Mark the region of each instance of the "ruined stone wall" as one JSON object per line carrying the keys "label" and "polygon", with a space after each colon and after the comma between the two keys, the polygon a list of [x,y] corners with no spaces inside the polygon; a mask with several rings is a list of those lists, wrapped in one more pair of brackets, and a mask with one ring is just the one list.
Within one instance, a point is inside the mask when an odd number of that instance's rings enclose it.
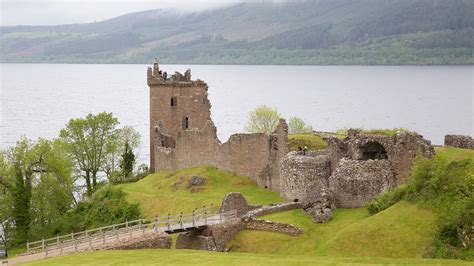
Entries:
{"label": "ruined stone wall", "polygon": [[277,128],[273,134],[236,134],[231,136],[227,142],[221,144],[217,137],[216,130],[210,116],[211,105],[208,99],[207,86],[203,81],[192,81],[189,69],[184,75],[177,73],[169,81],[163,77],[156,60],[153,69],[149,68],[147,73],[150,90],[150,167],[151,171],[173,170],[205,164],[213,165],[221,169],[230,171],[253,178],[261,186],[276,191],[280,190],[279,169],[279,161],[288,151],[287,139],[288,127],[285,121],[281,119]]}
{"label": "ruined stone wall", "polygon": [[183,249],[202,250],[217,251],[217,248],[215,244],[214,238],[210,236],[205,236],[192,233],[188,232],[189,233],[182,233],[178,235],[176,242],[176,249]]}
{"label": "ruined stone wall", "polygon": [[170,236],[162,231],[157,233],[149,233],[142,236],[120,241],[109,246],[104,247],[104,249],[113,250],[124,250],[147,249],[170,249],[172,244],[172,240]]}
{"label": "ruined stone wall", "polygon": [[297,152],[290,152],[280,161],[281,167],[280,177],[281,179],[281,189],[280,194],[285,198],[291,200],[301,200],[306,196],[307,192],[316,187],[329,187],[328,179],[331,174],[331,166],[329,156],[324,155],[308,156],[299,155]]}
{"label": "ruined stone wall", "polygon": [[211,225],[205,230],[203,234],[206,235],[212,236],[217,251],[226,251],[228,243],[242,230],[243,230],[245,225],[242,223],[241,219],[233,219],[220,224]]}
{"label": "ruined stone wall", "polygon": [[154,150],[155,166],[154,171],[180,169],[205,164],[211,164],[221,169],[231,171],[243,175],[251,177],[258,182],[261,178],[267,181],[266,183],[260,182],[261,186],[266,186],[275,191],[279,191],[279,170],[278,161],[288,150],[286,143],[287,126],[283,120],[280,124],[280,130],[271,135],[261,133],[251,134],[236,134],[231,136],[227,142],[221,144],[217,138],[215,127],[211,120],[208,120],[202,130],[196,129],[185,130],[178,133],[174,149],[158,147]]}
{"label": "ruined stone wall", "polygon": [[264,231],[268,231],[277,232],[290,235],[293,236],[298,236],[302,234],[303,234],[303,230],[296,226],[295,225],[277,222],[270,221],[266,220],[258,220],[251,217],[251,218],[244,219],[245,228],[248,229]]}
{"label": "ruined stone wall", "polygon": [[349,137],[345,139],[329,138],[325,140],[328,142],[328,152],[331,163],[331,171],[334,172],[338,166],[339,161],[343,158],[347,158],[355,160],[364,160],[363,156],[364,146],[370,143],[376,143],[382,146],[386,153],[386,158],[392,164],[397,183],[399,185],[407,181],[416,155],[421,155],[427,157],[434,155],[434,149],[429,141],[425,140],[422,136],[414,133],[405,132],[401,132],[393,136],[389,135],[363,134],[356,130],[350,130]]}
{"label": "ruined stone wall", "polygon": [[458,148],[469,149],[474,149],[474,140],[472,137],[463,135],[446,135],[444,141],[444,145],[446,146]]}
{"label": "ruined stone wall", "polygon": [[238,192],[233,192],[225,196],[221,204],[221,206],[219,212],[224,213],[235,210],[237,211],[237,216],[240,216],[249,211],[255,209],[263,207],[260,205],[249,205],[246,200],[242,193]]}
{"label": "ruined stone wall", "polygon": [[269,164],[267,168],[269,170],[269,174],[266,179],[260,176],[260,185],[263,187],[268,187],[275,191],[281,191],[281,168],[280,161],[289,153],[288,138],[288,125],[284,119],[280,119],[279,123],[274,133],[270,137],[270,155]]}
{"label": "ruined stone wall", "polygon": [[348,158],[356,160],[362,160],[362,147],[368,143],[373,142],[381,144],[387,153],[387,158],[390,162],[393,168],[397,185],[403,184],[408,180],[415,156],[418,154],[423,156],[430,157],[434,154],[434,149],[429,141],[425,140],[422,136],[413,133],[405,132],[401,132],[393,136],[381,135],[358,134],[348,140]]}
{"label": "ruined stone wall", "polygon": [[248,211],[244,216],[244,218],[254,217],[258,217],[275,213],[287,211],[300,208],[302,207],[300,203],[298,202],[284,202],[286,203],[272,204],[263,206],[259,208]]}
{"label": "ruined stone wall", "polygon": [[329,137],[331,138],[326,138],[324,139],[328,144],[327,152],[330,159],[331,165],[331,172],[334,172],[338,164],[339,160],[340,160],[345,157],[348,157],[348,151],[349,149],[348,144],[346,140],[342,140],[334,137]]}
{"label": "ruined stone wall", "polygon": [[225,161],[217,160],[218,167],[251,177],[257,181],[260,174],[267,166],[270,162],[270,146],[269,135],[259,133],[255,134],[240,134],[232,135],[227,142],[222,145],[219,151],[220,158],[224,159]]}
{"label": "ruined stone wall", "polygon": [[334,195],[337,207],[342,208],[354,208],[363,206],[367,202],[396,186],[396,180],[392,166],[388,160],[353,160],[344,158],[339,163],[335,171],[329,179],[329,185]]}
{"label": "ruined stone wall", "polygon": [[337,207],[359,207],[388,189],[400,185],[408,180],[415,156],[420,155],[430,158],[434,153],[434,149],[429,142],[416,133],[404,132],[399,132],[395,135],[364,134],[357,130],[349,130],[347,138],[341,139],[330,137],[325,139],[329,146],[325,151],[312,152],[305,156],[294,153],[287,154],[281,161],[281,195],[290,200],[301,199],[312,193],[315,198],[319,198],[322,190],[328,192],[337,199]]}
{"label": "ruined stone wall", "polygon": [[208,121],[207,126],[202,130],[198,130],[194,129],[181,132],[177,136],[175,149],[155,149],[156,164],[155,171],[164,170],[172,170],[190,167],[205,164],[211,164],[221,169],[235,172],[239,174],[251,177],[257,181],[260,174],[270,163],[270,145],[269,136],[265,134],[240,134],[232,135],[226,143],[220,144],[216,136],[212,122]]}

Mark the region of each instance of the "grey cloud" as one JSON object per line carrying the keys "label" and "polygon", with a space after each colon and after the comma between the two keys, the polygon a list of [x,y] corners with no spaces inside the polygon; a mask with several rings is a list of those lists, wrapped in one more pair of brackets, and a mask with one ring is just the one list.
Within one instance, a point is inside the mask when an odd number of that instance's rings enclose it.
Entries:
{"label": "grey cloud", "polygon": [[222,0],[218,1],[202,0],[141,0],[134,1],[106,0],[65,0],[61,1],[57,0],[0,0],[1,18],[1,25],[49,25],[92,22],[107,19],[133,12],[160,8],[180,10],[185,12],[196,11],[228,5],[243,1],[235,0]]}

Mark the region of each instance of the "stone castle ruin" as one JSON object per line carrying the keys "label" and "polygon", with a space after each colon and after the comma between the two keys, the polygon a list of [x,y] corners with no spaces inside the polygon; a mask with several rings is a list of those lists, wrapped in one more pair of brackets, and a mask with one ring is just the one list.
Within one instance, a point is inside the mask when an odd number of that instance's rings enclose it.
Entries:
{"label": "stone castle ruin", "polygon": [[275,132],[271,134],[258,133],[254,134],[236,134],[231,136],[227,142],[221,143],[217,137],[216,128],[210,116],[211,103],[208,98],[208,85],[202,80],[191,80],[191,71],[187,70],[184,76],[178,72],[169,78],[159,69],[159,65],[156,61],[152,68],[148,68],[147,79],[150,90],[150,167],[152,171],[173,170],[205,164],[213,165],[221,169],[230,171],[253,178],[261,186],[276,191],[280,191],[279,172],[279,160],[288,153],[287,137],[288,129],[285,120],[281,120]]}
{"label": "stone castle ruin", "polygon": [[435,153],[431,143],[416,133],[400,132],[395,135],[368,135],[356,130],[349,130],[348,137],[344,139],[329,137],[325,138],[329,148],[319,151],[310,151],[306,156],[296,152],[288,152],[288,126],[282,118],[273,134],[236,134],[231,136],[227,142],[221,143],[217,137],[216,128],[210,116],[211,103],[208,98],[208,86],[204,81],[191,79],[191,71],[187,70],[183,76],[178,72],[170,77],[159,69],[159,65],[156,60],[152,68],[148,68],[147,79],[150,90],[150,167],[152,171],[175,170],[205,164],[251,177],[262,187],[278,192],[286,199],[297,202],[301,201],[309,212],[329,217],[328,212],[335,207],[349,208],[358,207],[382,193],[407,181],[415,155],[431,156]]}
{"label": "stone castle ruin", "polygon": [[474,149],[474,140],[471,136],[461,135],[445,135],[444,144],[445,146],[458,148],[469,149]]}
{"label": "stone castle ruin", "polygon": [[326,194],[325,198],[315,199],[323,202],[334,201],[333,207],[350,208],[361,207],[367,202],[381,194],[407,181],[415,156],[420,155],[430,157],[434,154],[434,150],[430,143],[421,136],[415,133],[401,132],[395,135],[382,135],[364,134],[357,130],[349,130],[348,137],[344,139],[339,139],[335,137],[330,137],[325,139],[328,144],[328,149],[310,153],[305,157],[295,152],[290,152],[281,161],[281,195],[290,200],[298,201],[302,199],[305,206],[308,198],[314,199],[315,195]]}

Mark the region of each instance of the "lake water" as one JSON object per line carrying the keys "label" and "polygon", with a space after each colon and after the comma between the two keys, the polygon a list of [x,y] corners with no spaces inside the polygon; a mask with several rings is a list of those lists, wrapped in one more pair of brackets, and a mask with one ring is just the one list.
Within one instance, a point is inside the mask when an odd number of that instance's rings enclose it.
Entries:
{"label": "lake water", "polygon": [[[247,119],[248,112],[263,104],[276,107],[284,117],[295,116],[302,118],[316,130],[327,131],[350,127],[367,128],[389,128],[402,127],[419,132],[435,144],[442,144],[444,135],[450,133],[473,135],[473,88],[474,66],[278,66],[164,65],[160,67],[170,74],[177,70],[183,72],[188,67],[192,69],[193,79],[203,79],[209,84],[209,95],[212,105],[212,117],[217,127],[219,138],[224,142],[233,133],[243,132]],[[146,65],[79,65],[43,64],[1,64],[0,148],[11,146],[23,135],[33,139],[56,137],[69,119],[103,111],[113,112],[122,124],[135,127],[142,135],[142,145],[139,155],[141,160],[147,162],[149,154],[148,149],[149,110],[148,89],[146,82]]]}

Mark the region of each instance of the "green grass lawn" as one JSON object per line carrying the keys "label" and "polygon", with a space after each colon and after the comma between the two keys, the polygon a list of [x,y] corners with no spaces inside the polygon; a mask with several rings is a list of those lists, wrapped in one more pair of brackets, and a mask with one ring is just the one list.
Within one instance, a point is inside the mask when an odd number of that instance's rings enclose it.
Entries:
{"label": "green grass lawn", "polygon": [[309,216],[305,215],[302,210],[295,210],[263,217],[269,220],[293,224],[303,229],[305,233],[297,238],[277,233],[248,230],[242,231],[230,244],[232,251],[254,253],[281,253],[305,255],[346,257],[409,257],[414,258],[421,257],[426,247],[430,242],[435,228],[435,215],[430,211],[405,202],[401,202],[388,209],[370,217],[365,208],[353,209],[336,209],[332,221],[321,224],[314,224]]}
{"label": "green grass lawn", "polygon": [[290,150],[294,151],[298,150],[298,146],[304,148],[305,146],[310,150],[319,150],[324,149],[327,147],[327,143],[319,136],[311,134],[290,134],[288,137],[288,143]]}
{"label": "green grass lawn", "polygon": [[451,161],[467,159],[474,159],[474,150],[448,147],[435,147],[436,156],[437,156],[446,160]]}
{"label": "green grass lawn", "polygon": [[[144,178],[137,182],[120,185],[127,194],[129,200],[140,204],[141,210],[144,216],[149,218],[166,215],[170,212],[172,214],[177,214],[182,211],[189,212],[204,205],[214,204],[217,208],[220,205],[224,196],[231,192],[241,192],[247,199],[250,204],[266,204],[283,201],[278,193],[258,188],[256,182],[249,178],[233,173],[219,170],[211,166],[201,166],[177,171],[163,172],[152,174]],[[191,177],[197,175],[201,176],[205,178],[205,185],[198,187],[188,188],[188,182]]]}
{"label": "green grass lawn", "polygon": [[[434,213],[419,206],[402,201],[383,211],[369,217],[366,208],[350,209],[336,209],[332,221],[322,224],[314,224],[309,216],[305,215],[302,210],[295,210],[269,215],[264,219],[297,225],[304,230],[304,234],[298,237],[293,237],[279,233],[250,230],[244,230],[229,244],[231,252],[225,253],[185,250],[145,250],[123,251],[103,251],[77,254],[34,262],[32,265],[61,265],[88,264],[92,265],[165,264],[182,265],[186,264],[215,265],[258,265],[267,264],[286,265],[331,264],[361,264],[365,263],[386,264],[450,264],[457,265],[470,263],[456,260],[436,260],[420,259],[433,237],[436,218]],[[137,182],[119,185],[126,192],[130,201],[139,203],[142,213],[147,217],[185,212],[212,203],[217,206],[221,203],[223,197],[230,192],[242,192],[251,204],[265,204],[284,201],[277,193],[259,188],[252,179],[229,172],[219,170],[211,166],[201,166],[188,169],[152,174]],[[437,155],[452,160],[474,157],[474,151],[451,148],[436,148]],[[188,188],[188,180],[195,175],[203,176],[206,180],[205,185],[195,188]],[[308,138],[317,143],[319,136],[303,135],[295,138],[303,139]]]}
{"label": "green grass lawn", "polygon": [[274,254],[223,253],[203,251],[185,250],[134,250],[132,251],[106,251],[88,252],[42,260],[27,264],[30,265],[313,265],[358,264],[423,265],[469,265],[469,263],[455,260],[406,259],[380,258],[350,258],[328,257],[298,255]]}

